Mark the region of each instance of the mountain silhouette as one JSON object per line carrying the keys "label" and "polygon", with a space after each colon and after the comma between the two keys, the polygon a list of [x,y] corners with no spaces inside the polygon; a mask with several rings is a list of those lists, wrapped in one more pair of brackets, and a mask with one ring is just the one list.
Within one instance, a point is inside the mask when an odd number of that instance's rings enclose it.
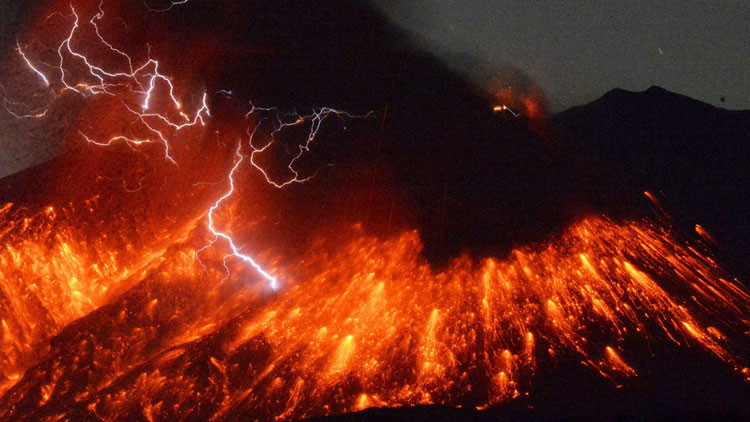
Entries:
{"label": "mountain silhouette", "polygon": [[645,190],[659,195],[677,224],[690,232],[697,223],[713,235],[734,274],[746,281],[749,268],[745,256],[750,247],[750,225],[746,222],[750,211],[750,167],[746,164],[750,158],[750,111],[728,111],[655,86],[643,92],[631,92],[616,88],[589,104],[564,111],[551,117],[555,142],[562,148],[577,171],[575,183],[588,202],[595,204],[601,211],[613,216],[632,216],[638,213],[637,199]]}

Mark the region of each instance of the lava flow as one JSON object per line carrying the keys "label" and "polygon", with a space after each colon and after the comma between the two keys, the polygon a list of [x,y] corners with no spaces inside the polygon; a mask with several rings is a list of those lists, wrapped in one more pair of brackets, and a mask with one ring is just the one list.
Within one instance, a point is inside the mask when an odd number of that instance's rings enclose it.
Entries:
{"label": "lava flow", "polygon": [[[4,396],[3,420],[93,416],[106,420],[142,417],[149,419],[211,418],[290,419],[347,412],[374,406],[402,406],[432,403],[486,407],[532,392],[536,366],[555,360],[577,360],[618,384],[638,375],[639,368],[629,358],[638,349],[665,342],[702,349],[747,376],[746,363],[731,340],[747,329],[750,294],[724,278],[714,262],[664,230],[647,223],[616,224],[603,218],[589,218],[569,228],[563,235],[537,247],[514,250],[507,258],[477,261],[464,256],[439,273],[420,258],[419,233],[409,231],[385,240],[363,235],[358,227],[351,228],[344,246],[321,239],[300,263],[273,268],[288,280],[278,293],[268,294],[261,275],[242,270],[235,264],[229,277],[219,265],[202,266],[194,257],[197,246],[206,241],[198,229],[146,261],[153,264],[135,268],[134,288],[84,317],[101,303],[100,283],[116,288],[122,277],[85,273],[67,283],[51,284],[16,295],[46,312],[17,312],[3,322],[5,352],[19,344],[17,356],[23,356],[36,332],[23,332],[22,324],[44,324],[41,315],[84,316],[50,341],[53,346],[11,366],[14,375],[6,376],[12,386]],[[94,261],[75,249],[64,249],[50,259],[48,279],[64,280],[72,269]],[[6,251],[18,261],[3,260],[3,273],[40,247],[31,242],[20,252]],[[27,274],[42,278],[46,274],[32,267]],[[124,264],[112,273],[131,273]],[[221,254],[204,259],[221,263]],[[65,296],[78,283],[80,292]],[[83,308],[75,298],[88,297]]]}
{"label": "lava flow", "polygon": [[[296,183],[314,182],[316,173],[299,164],[319,136],[322,124],[370,118],[324,107],[301,113],[247,105],[231,125],[214,123],[222,99],[240,103],[229,91],[189,93],[176,82],[186,78],[167,76],[149,51],[140,62],[103,36],[103,2],[83,12],[71,6],[46,17],[70,24],[47,50],[32,43],[17,43],[17,58],[49,102],[38,106],[14,98],[8,111],[19,118],[45,118],[47,109],[67,96],[80,97],[95,112],[70,135],[92,148],[85,154],[64,156],[73,161],[112,154],[137,156],[138,165],[112,174],[103,158],[94,169],[107,171],[79,189],[80,199],[52,195],[27,205],[7,202],[0,207],[0,385],[0,420],[249,420],[292,419],[345,413],[369,408],[438,404],[482,409],[532,394],[540,369],[563,361],[579,364],[620,386],[641,375],[642,356],[673,348],[701,353],[739,377],[749,379],[747,334],[750,329],[750,293],[722,270],[705,249],[651,220],[617,222],[600,215],[582,218],[543,243],[516,248],[506,256],[479,259],[465,254],[437,270],[422,257],[419,231],[405,230],[386,236],[373,235],[358,224],[323,227],[306,248],[290,256],[268,238],[254,235],[275,214],[262,203],[245,208],[245,197],[257,202]],[[170,1],[164,8],[148,7],[149,13],[167,13],[187,1]],[[301,133],[291,149],[280,140]]]}

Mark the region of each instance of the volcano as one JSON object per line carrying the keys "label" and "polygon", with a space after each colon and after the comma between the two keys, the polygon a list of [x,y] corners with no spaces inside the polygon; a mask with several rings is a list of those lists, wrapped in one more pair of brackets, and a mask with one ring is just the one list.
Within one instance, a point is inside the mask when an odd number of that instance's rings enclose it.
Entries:
{"label": "volcano", "polygon": [[58,157],[0,180],[0,290],[0,420],[188,420],[411,419],[748,417],[750,336],[750,292],[746,285],[748,240],[746,188],[750,111],[726,111],[656,87],[643,92],[613,90],[592,103],[549,116],[541,89],[524,85],[498,90],[474,86],[426,52],[367,3],[287,1],[138,3],[48,2],[33,10],[6,61],[22,90],[5,90],[7,112],[20,121],[49,122],[49,133],[62,133]]}

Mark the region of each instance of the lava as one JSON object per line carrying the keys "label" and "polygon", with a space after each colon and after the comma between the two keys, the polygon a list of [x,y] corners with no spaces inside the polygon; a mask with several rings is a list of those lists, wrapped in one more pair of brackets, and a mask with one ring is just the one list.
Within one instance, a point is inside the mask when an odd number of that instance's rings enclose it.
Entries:
{"label": "lava", "polygon": [[[536,366],[550,360],[576,360],[618,383],[638,375],[639,367],[629,358],[633,348],[666,341],[684,347],[698,347],[743,374],[747,364],[732,339],[749,327],[750,295],[735,282],[725,279],[716,263],[670,233],[648,222],[619,224],[591,216],[545,244],[514,250],[507,258],[476,260],[464,255],[442,271],[435,271],[420,256],[419,233],[410,230],[384,240],[365,235],[359,226],[348,229],[350,240],[341,246],[322,237],[300,262],[273,268],[290,280],[270,297],[260,284],[246,281],[263,277],[235,269],[228,277],[222,268],[223,256],[205,257],[203,266],[192,257],[208,234],[194,226],[187,237],[177,241],[137,278],[138,286],[97,311],[94,302],[82,311],[94,312],[80,320],[83,334],[63,333],[36,366],[25,368],[17,364],[6,377],[13,385],[6,394],[3,418],[50,418],[86,414],[109,420],[143,416],[164,419],[203,416],[221,420],[243,415],[252,419],[297,418],[354,411],[371,406],[401,406],[431,403],[453,405],[469,403],[482,408],[532,392]],[[51,312],[62,305],[49,294],[42,305]],[[80,284],[85,286],[101,279],[82,274]],[[73,250],[52,260],[74,259]],[[29,314],[19,314],[15,321],[28,321]],[[24,402],[35,396],[30,412]],[[67,382],[83,375],[86,382]],[[49,267],[66,272],[64,265]],[[85,313],[73,308],[75,317]],[[4,274],[10,263],[3,261]]]}
{"label": "lava", "polygon": [[[40,79],[51,102],[70,94],[113,107],[104,111],[128,123],[95,128],[101,137],[78,131],[80,138],[97,147],[125,146],[167,164],[164,171],[183,175],[179,185],[155,188],[134,169],[139,189],[129,189],[126,181],[103,176],[85,188],[96,192],[77,202],[51,197],[62,205],[27,206],[11,203],[0,205],[0,375],[0,420],[58,420],[291,419],[344,413],[368,408],[437,404],[486,408],[533,393],[540,367],[560,361],[580,363],[619,386],[642,373],[636,356],[665,344],[681,349],[696,349],[748,380],[746,333],[750,330],[750,292],[726,274],[707,252],[666,226],[647,219],[617,222],[602,216],[586,216],[540,244],[518,247],[505,256],[478,259],[465,254],[438,270],[423,259],[420,233],[409,229],[390,236],[375,236],[358,224],[333,228],[335,236],[321,230],[312,245],[289,259],[274,246],[245,235],[267,215],[241,206],[238,198],[258,188],[240,175],[252,172],[260,184],[278,191],[315,178],[296,166],[328,119],[350,120],[368,117],[321,106],[306,114],[256,106],[249,102],[234,130],[213,123],[218,96],[235,99],[229,91],[187,95],[150,55],[138,67],[133,59],[102,36],[103,2],[87,22],[71,5],[69,14],[55,14],[72,25],[55,49],[59,61],[43,67],[19,41],[16,50],[32,76]],[[267,155],[292,128],[305,132],[275,171],[269,168]],[[213,136],[233,144],[213,151],[231,164],[184,165],[204,158],[197,140]],[[542,104],[521,100],[495,109],[537,119]],[[100,61],[76,45],[84,30],[109,57]],[[195,173],[219,174],[217,182],[194,182]],[[146,5],[153,12],[165,12],[187,1],[172,1],[160,9]],[[123,194],[157,207],[142,210]],[[160,154],[145,154],[152,142],[164,147]],[[127,66],[111,69],[103,64],[119,60]],[[695,228],[701,236],[711,238],[699,225]],[[43,72],[51,67],[58,78]]]}

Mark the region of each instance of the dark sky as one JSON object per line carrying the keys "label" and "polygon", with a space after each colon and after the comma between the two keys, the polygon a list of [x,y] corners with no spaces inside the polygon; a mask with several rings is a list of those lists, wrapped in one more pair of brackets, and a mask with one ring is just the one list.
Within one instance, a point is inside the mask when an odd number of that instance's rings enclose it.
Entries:
{"label": "dark sky", "polygon": [[631,90],[643,90],[654,84],[727,109],[750,109],[750,0],[639,0],[635,1],[607,0],[541,1],[481,0],[375,0],[397,23],[420,37],[429,47],[465,72],[476,76],[476,67],[463,60],[454,61],[456,56],[471,56],[491,67],[513,66],[538,83],[550,100],[553,111],[589,102],[615,87]]}
{"label": "dark sky", "polygon": [[[387,15],[422,41],[426,47],[472,78],[480,85],[487,85],[491,74],[499,69],[513,67],[532,79],[546,93],[553,111],[589,102],[615,87],[631,90],[643,90],[654,84],[728,109],[750,109],[750,0],[644,0],[626,1],[604,0],[534,1],[484,0],[371,0],[383,8]],[[47,133],[0,112],[0,176],[12,173],[53,156],[58,151]],[[22,14],[40,1],[0,0],[0,55],[12,52]],[[2,83],[7,84],[12,76],[4,72]],[[18,133],[23,133],[24,142],[18,142]]]}

